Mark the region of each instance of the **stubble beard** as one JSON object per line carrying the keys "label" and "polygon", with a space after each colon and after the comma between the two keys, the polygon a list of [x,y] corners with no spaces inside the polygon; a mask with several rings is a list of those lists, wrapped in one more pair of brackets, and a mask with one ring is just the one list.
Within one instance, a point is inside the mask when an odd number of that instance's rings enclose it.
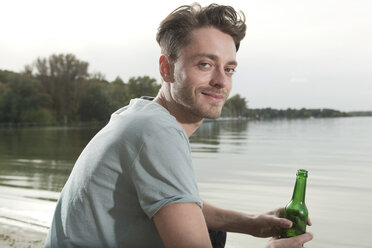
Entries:
{"label": "stubble beard", "polygon": [[[206,103],[207,100],[198,101],[197,97],[201,98],[205,97],[201,93],[203,89],[201,91],[196,93],[196,98],[190,95],[183,94],[180,99],[184,108],[185,108],[195,116],[204,119],[204,118],[213,119],[220,117],[222,110],[223,106],[227,100],[228,94],[224,91],[219,90],[218,93],[223,95],[224,97],[222,102],[220,103],[216,103],[210,102]],[[213,92],[217,93],[216,91]]]}

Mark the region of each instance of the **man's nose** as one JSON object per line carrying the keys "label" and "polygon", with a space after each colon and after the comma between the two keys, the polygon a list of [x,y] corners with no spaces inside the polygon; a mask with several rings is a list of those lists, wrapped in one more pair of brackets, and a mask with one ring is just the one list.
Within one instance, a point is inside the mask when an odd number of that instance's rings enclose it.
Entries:
{"label": "man's nose", "polygon": [[212,77],[210,81],[210,85],[216,88],[225,88],[228,83],[228,78],[226,74],[225,69],[222,67],[215,67],[215,69],[213,72]]}

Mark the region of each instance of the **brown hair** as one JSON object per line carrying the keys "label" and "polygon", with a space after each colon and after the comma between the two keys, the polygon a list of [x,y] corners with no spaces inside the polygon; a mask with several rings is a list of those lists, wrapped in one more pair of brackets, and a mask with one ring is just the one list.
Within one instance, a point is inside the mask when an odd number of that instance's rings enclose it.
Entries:
{"label": "brown hair", "polygon": [[187,45],[190,40],[190,33],[194,30],[198,28],[212,26],[223,32],[230,35],[233,39],[235,43],[236,51],[238,51],[240,45],[240,41],[244,38],[246,29],[244,12],[236,12],[233,7],[215,4],[212,4],[206,7],[201,7],[199,3],[193,3],[195,4],[181,6],[168,15],[160,24],[157,34],[156,39],[161,48],[161,52],[169,55],[171,59],[176,60],[180,49],[186,45]]}

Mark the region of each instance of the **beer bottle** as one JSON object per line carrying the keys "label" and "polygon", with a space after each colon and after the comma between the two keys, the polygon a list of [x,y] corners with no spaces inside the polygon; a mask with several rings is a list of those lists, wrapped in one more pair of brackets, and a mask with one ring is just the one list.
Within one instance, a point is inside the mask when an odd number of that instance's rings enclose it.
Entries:
{"label": "beer bottle", "polygon": [[296,182],[295,185],[291,201],[286,205],[285,210],[285,215],[284,217],[292,221],[293,223],[292,227],[287,229],[282,229],[281,234],[281,238],[285,238],[297,236],[302,234],[306,232],[306,228],[308,217],[308,210],[305,204],[305,199],[306,183],[308,172],[303,169],[299,169],[297,172]]}

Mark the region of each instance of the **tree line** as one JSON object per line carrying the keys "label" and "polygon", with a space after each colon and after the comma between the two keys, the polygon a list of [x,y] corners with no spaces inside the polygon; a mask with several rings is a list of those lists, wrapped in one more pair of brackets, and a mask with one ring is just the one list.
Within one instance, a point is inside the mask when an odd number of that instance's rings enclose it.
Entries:
{"label": "tree line", "polygon": [[341,112],[341,111],[330,109],[325,108],[321,109],[307,109],[303,108],[299,109],[294,109],[290,108],[286,109],[260,108],[249,109],[244,107],[242,104],[245,99],[240,97],[238,94],[227,100],[222,113],[222,117],[241,117],[251,119],[261,120],[266,119],[284,119],[307,118],[321,118],[342,117],[359,116],[352,113]]}
{"label": "tree line", "polygon": [[352,115],[348,113],[326,108],[320,109],[304,109],[306,108],[296,109],[289,108],[287,109],[279,109],[265,108],[263,109],[249,109],[248,114],[249,118],[259,119],[263,119],[284,118],[288,119],[301,118],[320,118],[343,117],[348,117]]}
{"label": "tree line", "polygon": [[[110,117],[111,113],[123,106],[127,105],[131,99],[142,96],[156,96],[160,86],[155,79],[148,76],[131,77],[126,83],[119,76],[113,81],[107,81],[101,73],[88,73],[89,63],[76,58],[74,54],[54,54],[46,58],[37,58],[31,65],[26,65],[24,71],[19,73],[8,71],[0,70],[0,123],[9,123],[64,124],[80,122],[96,122],[107,121]],[[266,109],[248,109],[247,100],[238,94],[228,99],[222,111],[222,117],[241,117],[259,119],[273,118],[328,117],[345,116],[346,114],[338,111],[325,109],[321,110],[291,109],[284,110]]]}
{"label": "tree line", "polygon": [[242,117],[250,119],[260,119],[258,120],[267,119],[271,119],[280,118],[284,119],[305,118],[317,118],[340,117],[346,117],[351,116],[353,114],[331,109],[323,108],[325,109],[307,109],[303,108],[299,109],[294,109],[290,108],[286,109],[261,108],[249,109],[247,106],[247,100],[238,94],[227,100],[222,112],[222,117]]}
{"label": "tree line", "polygon": [[108,82],[101,73],[88,73],[89,63],[77,59],[73,54],[61,54],[59,55],[52,55],[48,58],[38,58],[35,62],[30,65],[26,65],[24,71],[20,73],[0,70],[0,123],[28,123],[51,124],[63,124],[77,122],[107,121],[113,111],[129,103],[130,99],[145,95],[148,96],[155,96],[160,88],[155,79],[148,76],[134,77],[125,82],[118,76],[113,82]]}

